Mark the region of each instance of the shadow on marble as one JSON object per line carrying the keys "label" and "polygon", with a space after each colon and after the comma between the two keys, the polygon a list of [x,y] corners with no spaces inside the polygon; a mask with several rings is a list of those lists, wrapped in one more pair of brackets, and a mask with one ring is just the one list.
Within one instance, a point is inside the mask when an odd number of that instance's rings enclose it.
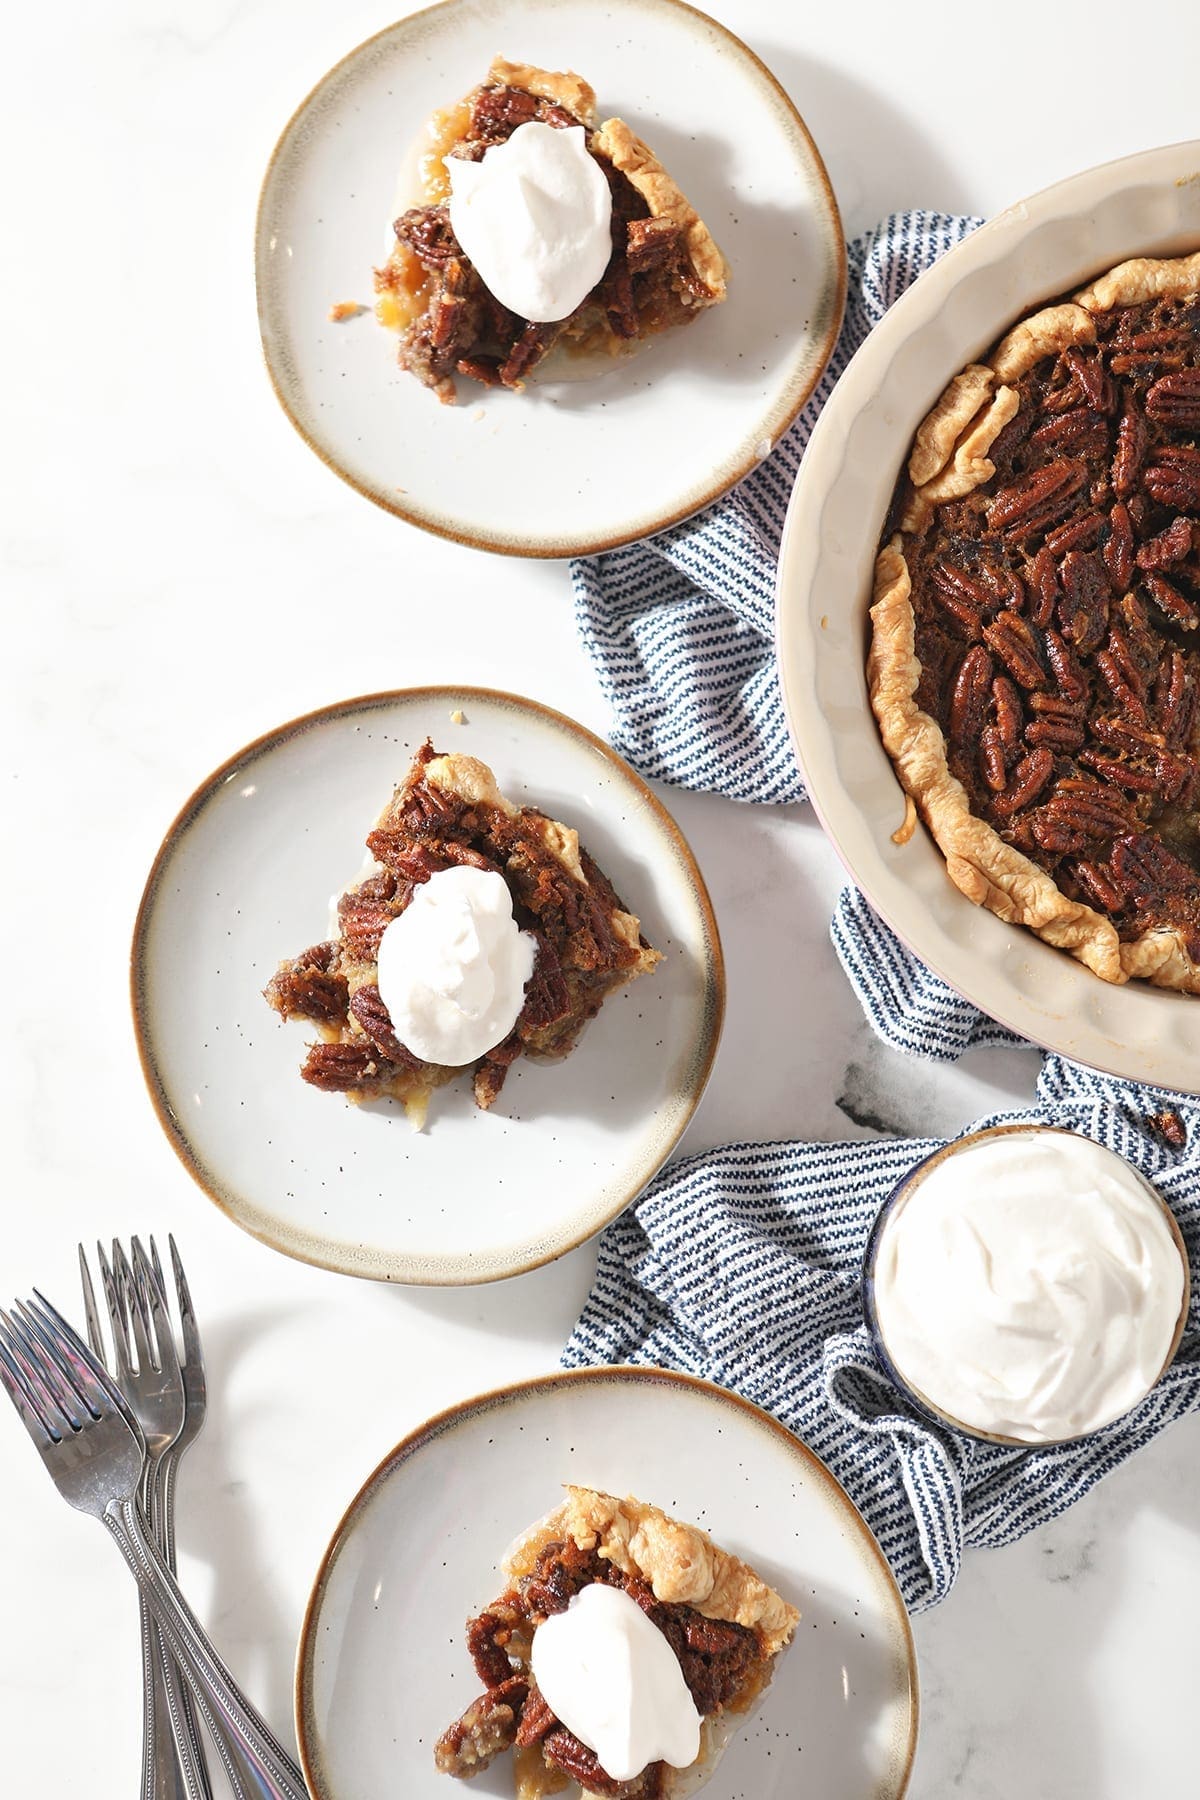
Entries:
{"label": "shadow on marble", "polygon": [[[1190,1755],[1189,1698],[1193,1684],[1186,1624],[1200,1594],[1200,1491],[1192,1478],[1200,1421],[1180,1421],[1103,1481],[1066,1514],[1012,1546],[993,1551],[968,1551],[959,1585],[940,1608],[914,1621],[923,1692],[922,1746],[910,1800],[940,1800],[959,1793],[973,1800],[1009,1800],[1013,1794],[1057,1800],[1129,1800],[1129,1795],[1184,1791],[1160,1785],[1162,1773]],[[1176,1589],[1149,1588],[1146,1572],[1161,1569],[1161,1544],[1169,1531],[1179,1538]],[[1114,1766],[1111,1756],[1132,1734],[1141,1737],[1137,1769]],[[1108,1730],[1110,1712],[1119,1716],[1115,1731]]]}
{"label": "shadow on marble", "polygon": [[[754,46],[792,98],[813,135],[839,199],[846,233],[852,238],[893,211],[921,207],[956,213],[973,211],[971,198],[955,166],[922,134],[909,115],[898,110],[886,92],[868,88],[841,70],[780,44],[758,43]],[[905,29],[898,12],[894,29]]]}
{"label": "shadow on marble", "polygon": [[[212,1572],[212,1591],[201,1610],[202,1621],[240,1684],[252,1697],[286,1747],[293,1742],[293,1696],[292,1665],[298,1621],[289,1615],[270,1580],[271,1552],[254,1522],[259,1513],[241,1478],[231,1468],[226,1452],[234,1434],[227,1404],[229,1372],[252,1342],[257,1343],[272,1330],[272,1314],[258,1310],[237,1321],[202,1325],[210,1401],[204,1429],[181,1463],[178,1490],[178,1542],[181,1555],[204,1563]],[[229,1631],[228,1621],[236,1619],[236,1631]]]}
{"label": "shadow on marble", "polygon": [[[553,1262],[524,1274],[480,1286],[452,1287],[388,1287],[398,1305],[435,1321],[474,1333],[485,1346],[490,1339],[543,1341],[549,1336],[565,1342],[575,1325],[593,1280],[596,1262],[596,1238]],[[481,1366],[480,1392],[490,1386],[486,1360]]]}

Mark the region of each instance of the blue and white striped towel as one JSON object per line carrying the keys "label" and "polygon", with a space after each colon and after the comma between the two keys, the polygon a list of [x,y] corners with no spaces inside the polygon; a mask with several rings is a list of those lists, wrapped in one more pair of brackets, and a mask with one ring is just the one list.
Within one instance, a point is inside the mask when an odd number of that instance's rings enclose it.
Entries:
{"label": "blue and white striped towel", "polygon": [[[896,1180],[937,1146],[933,1140],[736,1144],[682,1160],[661,1173],[637,1205],[603,1233],[595,1285],[562,1359],[568,1367],[627,1361],[676,1368],[709,1378],[769,1410],[806,1440],[847,1489],[884,1548],[909,1610],[920,1611],[943,1599],[954,1583],[965,1547],[1007,1544],[1061,1512],[1173,1420],[1200,1408],[1200,1104],[1093,1074],[1054,1056],[1045,1059],[1033,1111],[995,1114],[981,1124],[1030,1119],[1072,1127],[1120,1152],[1155,1182],[1177,1216],[1189,1251],[1193,1286],[1188,1325],[1178,1357],[1151,1395],[1126,1418],[1074,1445],[1016,1452],[933,1427],[906,1406],[878,1365],[860,1311],[858,1275],[870,1223]],[[1187,1148],[1175,1151],[1147,1121],[1166,1104],[1174,1105],[1187,1128]]]}
{"label": "blue and white striped towel", "polygon": [[[636,767],[651,777],[744,801],[786,804],[806,798],[787,729],[773,647],[773,596],[778,547],[792,484],[819,411],[854,352],[898,295],[937,258],[977,227],[977,219],[916,211],[893,216],[848,247],[849,281],[845,322],[829,366],[806,408],[763,465],[706,512],[647,541],[571,565],[578,628],[612,712],[610,740]],[[846,890],[831,928],[835,947],[875,1030],[897,1049],[951,1061],[971,1044],[1021,1041],[989,1020],[918,962],[853,890]]]}

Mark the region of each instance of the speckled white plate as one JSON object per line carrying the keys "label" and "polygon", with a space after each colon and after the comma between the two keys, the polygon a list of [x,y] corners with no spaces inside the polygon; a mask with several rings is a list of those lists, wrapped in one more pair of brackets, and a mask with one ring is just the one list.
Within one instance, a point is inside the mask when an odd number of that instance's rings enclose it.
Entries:
{"label": "speckled white plate", "polygon": [[[287,125],[268,168],[260,202],[256,246],[259,317],[268,368],[282,406],[307,442],[344,479],[379,505],[431,531],[494,551],[553,557],[590,553],[651,534],[701,508],[746,474],[794,418],[820,376],[839,329],[845,293],[845,253],[837,207],[819,154],[790,100],[760,61],[724,27],[677,0],[447,0],[388,28],[355,50],[322,79]],[[534,382],[523,396],[460,382],[460,405],[448,408],[395,366],[396,340],[368,312],[341,325],[328,322],[331,302],[372,303],[372,269],[388,252],[399,172],[430,114],[474,88],[497,54],[555,69],[574,68],[595,86],[601,117],[620,115],[656,150],[705,219],[732,265],[728,301],[590,380]]]}
{"label": "speckled white plate", "polygon": [[1200,1093],[1200,1002],[1141,982],[1112,987],[1062,952],[970,903],[949,881],[942,856],[922,826],[904,847],[890,841],[904,814],[904,797],[876,728],[866,689],[867,614],[877,540],[912,434],[946,382],[1026,312],[1132,255],[1176,255],[1200,245],[1200,140],[1144,153],[1090,170],[1010,208],[943,257],[885,315],[842,376],[817,425],[794,489],[781,550],[777,595],[778,650],[788,719],[813,802],[851,877],[886,921],[931,969],[988,1014],[1037,1043],[1117,1076]]}
{"label": "speckled white plate", "polygon": [[[709,1531],[716,1541],[746,1559],[803,1614],[761,1706],[738,1732],[704,1792],[715,1800],[751,1795],[756,1800],[897,1800],[906,1791],[915,1748],[918,1705],[914,1647],[904,1607],[882,1551],[844,1491],[815,1455],[773,1419],[734,1394],[687,1376],[652,1369],[620,1368],[557,1374],[468,1401],[440,1415],[402,1442],[366,1482],[338,1527],[318,1573],[301,1635],[297,1664],[296,1719],[303,1766],[314,1800],[444,1800],[456,1791],[433,1767],[433,1741],[480,1691],[464,1644],[463,1621],[500,1591],[497,1561],[514,1536],[557,1503],[564,1481],[635,1495]],[[471,1783],[472,1793],[512,1797],[511,1759],[505,1755]]]}
{"label": "speckled white plate", "polygon": [[[281,1251],[341,1272],[412,1283],[462,1284],[497,1279],[545,1263],[593,1235],[633,1198],[667,1158],[700,1100],[715,1054],[724,1008],[724,971],[717,929],[704,883],[687,845],[663,806],[627,765],[586,729],[534,702],[486,690],[434,687],[377,695],[328,707],[272,731],[230,759],[196,791],[170,829],[149,876],[135,930],[132,963],[134,1021],[143,1068],[162,1126],[194,1178],[236,1223]],[[328,936],[329,900],[359,876],[367,832],[427,735],[439,749],[473,753],[492,765],[503,791],[573,825],[665,959],[654,971],[611,996],[568,1059],[552,1065],[518,1061],[490,1113],[475,1108],[468,1081],[457,1081],[434,1094],[425,1130],[413,1132],[399,1104],[385,1099],[360,1108],[306,1085],[297,1074],[312,1027],[280,1021],[261,996],[279,961]]]}

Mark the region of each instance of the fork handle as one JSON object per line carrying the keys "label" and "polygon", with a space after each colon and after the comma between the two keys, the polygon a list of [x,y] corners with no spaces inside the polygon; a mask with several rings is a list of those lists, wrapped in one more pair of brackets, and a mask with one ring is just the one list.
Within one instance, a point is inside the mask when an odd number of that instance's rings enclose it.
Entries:
{"label": "fork handle", "polygon": [[184,1599],[160,1551],[147,1534],[134,1496],[112,1501],[102,1519],[119,1547],[213,1734],[224,1763],[232,1750],[250,1785],[244,1790],[255,1800],[310,1800],[302,1775],[259,1714],[238,1687]]}
{"label": "fork handle", "polygon": [[[213,1800],[205,1756],[188,1691],[167,1646],[156,1626],[151,1625],[156,1658],[152,1712],[148,1721],[155,1746],[157,1774],[153,1800],[177,1800],[181,1781],[195,1780],[195,1790],[189,1790],[187,1800]],[[148,1462],[146,1478],[149,1502],[146,1513],[154,1540],[161,1550],[172,1574],[176,1573],[174,1518],[174,1494],[178,1455],[173,1445],[158,1458]],[[138,1596],[144,1616],[147,1611],[145,1596]],[[186,1755],[180,1747],[180,1733],[186,1741]],[[172,1745],[180,1754],[172,1754]],[[244,1800],[239,1790],[237,1800]]]}

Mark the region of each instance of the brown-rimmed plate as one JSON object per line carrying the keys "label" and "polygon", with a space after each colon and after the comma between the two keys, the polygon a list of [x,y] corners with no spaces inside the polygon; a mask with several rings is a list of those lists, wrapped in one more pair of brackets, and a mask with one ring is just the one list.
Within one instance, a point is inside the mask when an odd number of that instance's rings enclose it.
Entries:
{"label": "brown-rimmed plate", "polygon": [[[917,1733],[917,1674],[911,1632],[899,1592],[877,1543],[844,1491],[814,1453],[768,1414],[708,1381],[658,1369],[622,1367],[560,1373],[498,1390],[445,1411],[402,1441],[368,1479],[341,1520],[320,1567],[303,1626],[297,1661],[296,1716],[302,1763],[314,1800],[444,1799],[455,1792],[433,1766],[433,1741],[480,1690],[463,1641],[463,1621],[499,1592],[498,1560],[514,1536],[557,1504],[564,1481],[634,1495],[702,1528],[750,1563],[802,1612],[801,1622],[760,1707],[734,1738],[706,1790],[714,1799],[792,1800],[800,1792],[829,1800],[900,1800],[909,1782]],[[511,1760],[503,1756],[472,1782],[472,1792],[512,1796]]]}
{"label": "brown-rimmed plate", "polygon": [[[528,556],[587,554],[650,535],[704,507],[754,467],[791,422],[816,384],[837,336],[845,298],[845,251],[837,205],[818,151],[792,102],[758,58],[723,26],[678,0],[448,0],[398,22],[355,49],[321,80],[285,128],[267,170],[259,206],[256,255],[259,320],[269,374],[287,415],[318,456],[360,492],[413,524],[478,547]],[[497,54],[554,69],[574,68],[595,86],[601,117],[619,115],[652,146],[704,217],[732,267],[728,301],[590,379],[537,381],[522,395],[461,382],[461,405],[448,408],[396,366],[396,340],[373,315],[372,269],[388,254],[391,220],[413,198],[399,178],[430,114],[474,88]],[[340,324],[329,321],[331,305],[349,301],[366,309]]]}
{"label": "brown-rimmed plate", "polygon": [[[287,1254],[342,1272],[409,1283],[462,1284],[498,1279],[543,1264],[591,1237],[630,1202],[668,1157],[699,1101],[715,1056],[724,1010],[724,969],[716,924],[701,874],[678,828],[645,783],[604,743],[570,719],[535,702],[486,689],[432,687],[378,694],[329,706],[271,731],[225,762],[193,795],[170,828],[149,876],[135,928],[131,969],[135,1031],[151,1097],[171,1142],[198,1183],[238,1225]],[[327,937],[331,899],[359,877],[367,832],[426,736],[440,749],[476,754],[493,767],[503,791],[573,825],[664,957],[655,970],[611,997],[569,1058],[553,1065],[516,1064],[492,1112],[479,1112],[464,1081],[437,1091],[425,1130],[416,1133],[393,1101],[358,1107],[305,1085],[298,1072],[312,1028],[280,1022],[261,995],[278,962]]]}

